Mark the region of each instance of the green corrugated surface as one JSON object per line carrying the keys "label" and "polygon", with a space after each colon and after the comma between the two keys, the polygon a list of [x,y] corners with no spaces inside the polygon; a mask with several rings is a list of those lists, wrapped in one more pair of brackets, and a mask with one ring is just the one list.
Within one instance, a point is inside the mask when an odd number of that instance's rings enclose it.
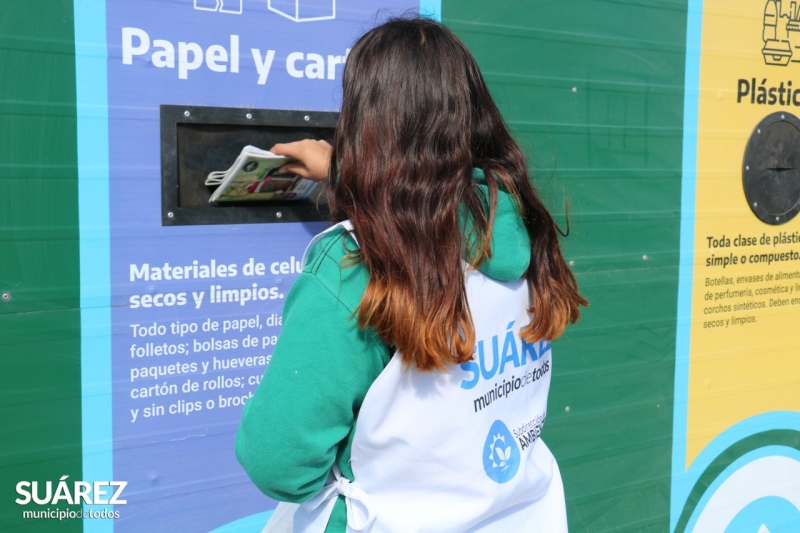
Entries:
{"label": "green corrugated surface", "polygon": [[572,235],[565,241],[568,259],[573,261],[583,292],[591,302],[580,323],[554,346],[555,366],[545,439],[558,457],[565,483],[570,529],[577,532],[668,532],[678,266],[686,2],[661,1],[491,2],[444,0],[443,18],[466,42],[476,57],[509,125],[532,158],[533,169],[553,210],[563,215],[564,198],[569,197]]}
{"label": "green corrugated surface", "polygon": [[[75,88],[72,2],[49,0],[0,3],[0,293],[10,293],[11,300],[0,300],[0,421],[2,425],[0,452],[0,531],[52,531],[55,525],[21,518],[21,508],[14,503],[16,482],[24,480],[57,481],[62,474],[75,481],[81,477],[80,374],[80,342]],[[57,523],[57,531],[81,531],[80,520]]]}
{"label": "green corrugated surface", "polygon": [[[592,304],[578,325],[556,344],[556,363],[546,439],[559,459],[565,479],[571,531],[668,531],[679,214],[686,3],[664,1],[490,2],[444,0],[443,18],[473,50],[509,123],[532,158],[543,192],[563,221],[563,200],[568,195],[573,234],[566,242],[568,258],[574,261],[583,291]],[[50,530],[39,521],[23,522],[14,501],[14,484],[23,479],[55,480],[65,474],[80,480],[80,356],[74,54],[71,2],[39,0],[0,3],[0,292],[10,292],[12,300],[0,303],[0,405],[3,427],[0,504],[0,530]],[[79,521],[58,523],[57,531],[80,530]]]}

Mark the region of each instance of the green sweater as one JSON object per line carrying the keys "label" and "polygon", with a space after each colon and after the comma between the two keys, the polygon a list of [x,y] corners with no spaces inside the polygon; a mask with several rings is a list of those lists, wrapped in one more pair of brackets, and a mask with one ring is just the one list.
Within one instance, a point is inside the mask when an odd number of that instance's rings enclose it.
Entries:
{"label": "green sweater", "polygon": [[[349,460],[359,410],[369,388],[391,359],[390,349],[373,331],[359,329],[353,316],[368,283],[368,273],[362,264],[343,269],[342,258],[357,245],[340,227],[326,235],[312,251],[305,267],[288,294],[284,307],[282,331],[263,379],[253,397],[246,403],[236,442],[237,458],[258,488],[267,495],[279,501],[304,502],[321,490],[334,463],[348,479],[354,479]],[[499,196],[492,241],[492,257],[481,265],[481,271],[492,278],[504,281],[519,279],[528,268],[530,255],[529,239],[513,199],[502,191]],[[340,495],[325,533],[340,533],[346,531],[346,512],[344,500]],[[479,187],[487,191],[482,171],[476,170],[475,177]]]}

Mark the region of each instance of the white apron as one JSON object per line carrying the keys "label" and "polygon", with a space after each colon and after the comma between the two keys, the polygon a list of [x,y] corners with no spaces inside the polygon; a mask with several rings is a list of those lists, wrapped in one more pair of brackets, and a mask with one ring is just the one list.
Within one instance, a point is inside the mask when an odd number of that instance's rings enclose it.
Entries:
{"label": "white apron", "polygon": [[[545,419],[552,366],[550,342],[523,343],[518,330],[527,324],[528,287],[526,281],[500,282],[471,269],[464,276],[477,342],[473,361],[441,371],[423,372],[403,366],[401,354],[396,354],[369,389],[358,416],[350,460],[356,481],[350,482],[335,468],[320,493],[294,510],[294,532],[323,533],[339,493],[346,498],[348,523],[347,532],[392,533],[536,532],[557,533],[567,532],[565,501],[560,473],[552,454],[539,437]],[[341,226],[353,231],[348,220],[328,230]],[[322,235],[314,238],[307,251],[311,250]]]}

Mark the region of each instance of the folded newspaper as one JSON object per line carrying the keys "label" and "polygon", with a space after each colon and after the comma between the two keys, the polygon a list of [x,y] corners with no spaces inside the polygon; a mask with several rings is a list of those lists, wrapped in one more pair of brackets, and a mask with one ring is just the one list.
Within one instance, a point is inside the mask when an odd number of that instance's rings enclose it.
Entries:
{"label": "folded newspaper", "polygon": [[290,174],[279,173],[279,169],[284,165],[295,160],[282,156],[249,145],[244,147],[232,166],[226,171],[217,171],[209,173],[205,182],[205,186],[218,186],[211,196],[208,202],[299,200],[307,197],[315,186],[316,182]]}

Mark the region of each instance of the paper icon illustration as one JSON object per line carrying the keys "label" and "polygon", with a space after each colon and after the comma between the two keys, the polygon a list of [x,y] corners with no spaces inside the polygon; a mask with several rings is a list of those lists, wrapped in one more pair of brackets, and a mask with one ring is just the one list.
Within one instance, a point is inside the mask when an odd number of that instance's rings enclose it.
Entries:
{"label": "paper icon illustration", "polygon": [[228,13],[233,14],[242,14],[242,0],[194,0],[194,9],[199,10]]}
{"label": "paper icon illustration", "polygon": [[336,19],[335,0],[268,0],[268,9],[287,18],[296,22],[303,22]]}

